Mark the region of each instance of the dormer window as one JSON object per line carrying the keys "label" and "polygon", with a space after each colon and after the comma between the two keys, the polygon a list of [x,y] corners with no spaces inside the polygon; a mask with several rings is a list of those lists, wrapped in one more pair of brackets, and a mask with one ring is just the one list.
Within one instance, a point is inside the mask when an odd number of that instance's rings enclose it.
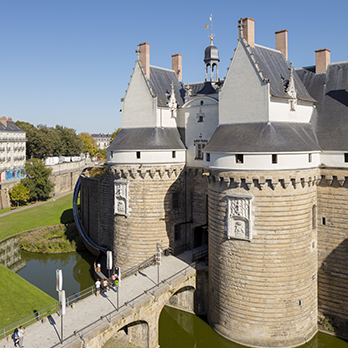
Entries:
{"label": "dormer window", "polygon": [[203,111],[200,109],[199,108],[199,112],[196,114],[197,122],[198,123],[202,123],[204,122],[205,114],[201,112]]}
{"label": "dormer window", "polygon": [[209,140],[203,139],[202,133],[200,133],[199,138],[199,139],[194,140],[194,146],[196,147],[196,151],[195,158],[197,160],[203,160],[203,150],[208,141]]}

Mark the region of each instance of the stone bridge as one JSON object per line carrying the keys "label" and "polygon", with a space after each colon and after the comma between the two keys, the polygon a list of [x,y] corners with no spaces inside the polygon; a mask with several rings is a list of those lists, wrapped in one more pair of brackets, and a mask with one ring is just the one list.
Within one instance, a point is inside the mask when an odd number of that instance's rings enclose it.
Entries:
{"label": "stone bridge", "polygon": [[[139,347],[150,348],[158,347],[158,327],[160,314],[165,305],[174,306],[179,309],[193,312],[195,302],[197,305],[197,280],[196,269],[189,265],[192,255],[184,253],[178,257],[170,256],[163,257],[161,266],[151,266],[134,275],[122,279],[118,293],[113,288],[98,296],[92,295],[80,300],[76,297],[77,302],[67,306],[66,313],[62,319],[57,312],[32,324],[21,322],[16,324],[26,326],[26,331],[24,339],[24,345],[32,348],[59,347],[75,348],[79,347],[90,348],[101,348],[109,338],[115,335],[119,337],[125,336],[131,342]],[[14,344],[9,333],[7,338],[0,340],[0,347],[12,348]]]}
{"label": "stone bridge", "polygon": [[194,306],[194,295],[196,278],[194,269],[190,267],[173,279],[160,284],[160,286],[152,289],[135,299],[127,303],[118,311],[102,317],[99,322],[92,326],[81,330],[77,334],[76,339],[64,346],[71,348],[83,346],[87,348],[98,348],[103,346],[108,339],[115,335],[119,336],[128,335],[128,341],[142,348],[154,348],[158,347],[158,331],[159,317],[164,306],[169,305],[174,306],[179,309],[193,312]]}

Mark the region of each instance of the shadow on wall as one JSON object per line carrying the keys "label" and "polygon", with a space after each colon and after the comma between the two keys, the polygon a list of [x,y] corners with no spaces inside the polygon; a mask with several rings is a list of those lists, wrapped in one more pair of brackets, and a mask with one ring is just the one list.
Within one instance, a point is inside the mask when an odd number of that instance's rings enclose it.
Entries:
{"label": "shadow on wall", "polygon": [[174,255],[177,255],[181,253],[186,250],[187,239],[186,230],[186,216],[185,211],[186,207],[185,200],[185,170],[183,170],[174,182],[170,186],[164,198],[164,204],[165,226],[169,242],[169,246],[173,251]]}
{"label": "shadow on wall", "polygon": [[323,261],[318,271],[318,301],[319,315],[318,313],[319,328],[333,334],[333,333],[340,337],[348,338],[348,323],[347,319],[348,315],[348,280],[347,276],[348,264],[348,237],[332,251]]}

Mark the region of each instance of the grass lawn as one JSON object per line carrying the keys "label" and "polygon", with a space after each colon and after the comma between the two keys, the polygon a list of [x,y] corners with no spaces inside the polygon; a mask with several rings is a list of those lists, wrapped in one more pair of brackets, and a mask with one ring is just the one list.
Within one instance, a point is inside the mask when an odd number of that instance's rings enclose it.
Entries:
{"label": "grass lawn", "polygon": [[72,199],[73,195],[72,193],[56,200],[55,201],[51,200],[44,204],[35,206],[29,209],[16,211],[15,213],[5,216],[0,216],[0,240],[19,232],[38,227],[45,226],[56,225],[65,222],[64,219],[71,220],[72,212]]}
{"label": "grass lawn", "polygon": [[1,328],[10,324],[21,318],[23,318],[34,313],[34,310],[39,310],[49,306],[57,302],[56,300],[28,282],[18,275],[0,264],[0,327]]}

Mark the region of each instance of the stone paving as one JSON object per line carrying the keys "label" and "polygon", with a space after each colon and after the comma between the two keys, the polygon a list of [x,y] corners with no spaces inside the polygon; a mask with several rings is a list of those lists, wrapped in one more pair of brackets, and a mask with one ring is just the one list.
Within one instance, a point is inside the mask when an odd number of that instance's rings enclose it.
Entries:
{"label": "stone paving", "polygon": [[[117,292],[110,288],[106,293],[98,296],[93,295],[76,303],[75,308],[67,307],[66,314],[63,318],[63,337],[66,338],[73,334],[75,330],[79,330],[89,325],[100,318],[100,317],[109,313],[117,308]],[[26,328],[24,339],[24,348],[33,348],[38,347],[42,348],[49,347],[64,347],[64,344],[60,345],[61,325],[61,317],[56,313],[51,316],[51,320],[44,323],[38,322]],[[122,280],[119,290],[120,300],[119,302],[120,306],[145,292],[143,291],[149,289],[157,284],[157,266],[151,266],[141,271],[138,275],[133,275]],[[182,254],[178,257],[170,256],[162,258],[162,263],[160,267],[160,281],[168,278],[186,267],[191,263],[192,251],[189,251]],[[0,348],[9,348],[14,346],[13,340],[8,338],[0,340]]]}

